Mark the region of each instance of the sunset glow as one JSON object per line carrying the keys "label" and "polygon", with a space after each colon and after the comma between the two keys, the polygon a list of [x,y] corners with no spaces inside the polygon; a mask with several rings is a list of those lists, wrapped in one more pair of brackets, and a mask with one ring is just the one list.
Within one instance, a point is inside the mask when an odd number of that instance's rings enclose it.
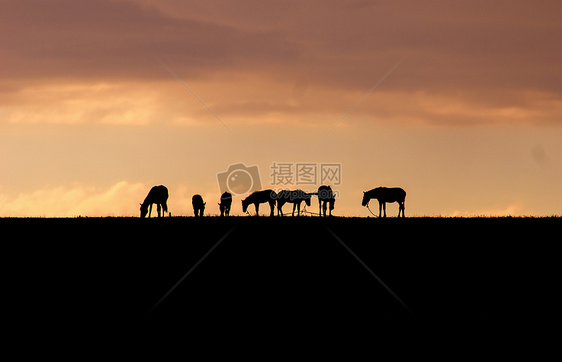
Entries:
{"label": "sunset glow", "polygon": [[[316,190],[320,184],[274,184],[271,167],[276,163],[341,164],[341,180],[328,182],[339,192],[333,215],[371,217],[369,210],[361,205],[362,192],[381,185],[406,189],[405,216],[562,215],[562,61],[560,3],[553,1],[333,1],[177,1],[173,0],[25,1],[0,1],[0,217],[43,216],[138,216],[139,205],[153,185],[166,185],[170,191],[169,207],[173,216],[192,215],[191,196],[199,193],[207,203],[206,215],[217,215],[221,192],[216,177],[236,163],[258,167],[263,188]],[[235,195],[231,215],[243,215],[240,202],[243,195]],[[399,206],[388,204],[389,216],[396,216]],[[319,212],[315,198],[309,211]],[[379,209],[374,199],[370,209]]]}

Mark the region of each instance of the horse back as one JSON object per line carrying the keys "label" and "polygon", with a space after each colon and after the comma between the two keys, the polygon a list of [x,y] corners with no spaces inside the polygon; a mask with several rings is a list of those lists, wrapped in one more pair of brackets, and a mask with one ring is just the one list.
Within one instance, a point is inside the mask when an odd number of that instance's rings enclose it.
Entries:
{"label": "horse back", "polygon": [[192,197],[192,205],[195,207],[202,207],[204,204],[203,198],[198,194],[197,194]]}
{"label": "horse back", "polygon": [[405,201],[406,193],[402,188],[396,187],[394,188],[388,188],[387,191],[387,200],[390,202],[403,202]]}
{"label": "horse back", "polygon": [[229,207],[232,203],[232,196],[230,193],[226,192],[224,192],[221,196],[221,205],[227,206]]}
{"label": "horse back", "polygon": [[147,196],[145,200],[145,202],[156,203],[165,203],[167,200],[169,196],[168,190],[165,186],[161,185],[157,186],[152,187]]}
{"label": "horse back", "polygon": [[309,198],[311,197],[303,192],[305,191],[299,190],[283,190],[278,193],[277,194],[277,198],[279,201],[290,202],[301,201],[305,199],[305,198]]}
{"label": "horse back", "polygon": [[333,202],[335,200],[333,191],[332,191],[331,187],[326,185],[323,185],[318,188],[318,192],[310,195],[314,195],[316,194],[318,197],[319,201],[331,201]]}
{"label": "horse back", "polygon": [[275,201],[277,197],[277,193],[270,189],[259,191],[254,192],[255,198],[254,197],[255,202],[263,203],[266,202]]}

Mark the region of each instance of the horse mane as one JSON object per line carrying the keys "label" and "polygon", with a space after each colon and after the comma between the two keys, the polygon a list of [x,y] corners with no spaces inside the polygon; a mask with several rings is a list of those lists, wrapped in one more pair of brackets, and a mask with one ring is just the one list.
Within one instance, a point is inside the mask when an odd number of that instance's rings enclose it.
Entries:
{"label": "horse mane", "polygon": [[165,186],[161,185],[159,185],[151,188],[149,192],[144,200],[142,204],[143,206],[155,203],[159,203],[167,201],[167,200],[169,196],[168,190]]}

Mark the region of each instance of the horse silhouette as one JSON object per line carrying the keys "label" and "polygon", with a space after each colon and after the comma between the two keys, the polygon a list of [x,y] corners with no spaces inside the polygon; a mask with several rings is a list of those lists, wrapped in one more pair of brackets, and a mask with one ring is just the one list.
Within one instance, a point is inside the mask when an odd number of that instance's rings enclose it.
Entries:
{"label": "horse silhouette", "polygon": [[274,216],[274,211],[277,195],[272,189],[266,189],[268,190],[255,191],[242,201],[242,208],[243,212],[247,212],[248,207],[250,204],[254,204],[256,211],[256,216],[259,216],[259,204],[265,202],[269,203],[271,209],[270,216]]}
{"label": "horse silhouette", "polygon": [[221,202],[217,205],[219,205],[220,212],[220,216],[229,216],[231,206],[232,202],[232,195],[228,192],[224,192],[221,196]]}
{"label": "horse silhouette", "polygon": [[398,218],[402,213],[402,217],[405,217],[404,213],[405,211],[405,202],[406,192],[401,188],[394,188],[378,187],[363,193],[362,206],[368,206],[370,199],[377,199],[379,203],[379,217],[381,217],[381,209],[384,209],[384,217],[386,217],[386,204],[387,202],[391,203],[396,202],[399,204],[399,209]]}
{"label": "horse silhouette", "polygon": [[168,212],[167,201],[169,196],[168,189],[162,185],[152,187],[142,204],[140,204],[140,217],[142,218],[146,217],[147,212],[150,219],[151,214],[152,204],[157,204],[158,217],[162,216],[161,215],[161,206],[164,212]]}
{"label": "horse silhouette", "polygon": [[206,202],[204,202],[202,197],[198,194],[197,194],[192,197],[192,204],[194,211],[195,217],[202,217],[205,209]]}
{"label": "horse silhouette", "polygon": [[335,197],[333,192],[330,186],[323,185],[318,188],[318,192],[313,194],[318,196],[319,202],[319,216],[326,216],[327,204],[329,204],[329,216],[332,216],[332,211],[335,205]]}
{"label": "horse silhouette", "polygon": [[283,190],[277,193],[277,203],[278,217],[279,215],[283,216],[282,208],[285,203],[293,203],[293,209],[292,216],[294,216],[295,209],[297,209],[297,216],[301,215],[300,214],[300,206],[303,200],[307,206],[311,206],[311,195],[299,189],[300,190]]}

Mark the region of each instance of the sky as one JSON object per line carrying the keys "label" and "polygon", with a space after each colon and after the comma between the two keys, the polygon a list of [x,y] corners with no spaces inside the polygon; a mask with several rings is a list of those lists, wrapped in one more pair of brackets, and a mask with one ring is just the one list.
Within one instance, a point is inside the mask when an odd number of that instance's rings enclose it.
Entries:
{"label": "sky", "polygon": [[[222,180],[231,180],[226,187],[243,191],[256,188],[316,190],[321,184],[331,185],[338,195],[333,215],[370,217],[371,213],[361,205],[362,192],[382,185],[406,189],[406,216],[469,216],[480,215],[545,216],[562,214],[562,27],[560,1],[440,1],[308,1],[50,0],[0,1],[0,217],[41,216],[138,216],[140,204],[152,186],[162,184],[168,186],[171,215],[192,215],[191,196],[201,194],[207,203],[206,214],[217,214]],[[232,215],[243,215],[240,202],[247,194],[235,192]],[[388,215],[398,214],[397,203],[387,205]],[[316,199],[307,211],[318,212]],[[370,207],[377,214],[377,201],[371,200]]]}

